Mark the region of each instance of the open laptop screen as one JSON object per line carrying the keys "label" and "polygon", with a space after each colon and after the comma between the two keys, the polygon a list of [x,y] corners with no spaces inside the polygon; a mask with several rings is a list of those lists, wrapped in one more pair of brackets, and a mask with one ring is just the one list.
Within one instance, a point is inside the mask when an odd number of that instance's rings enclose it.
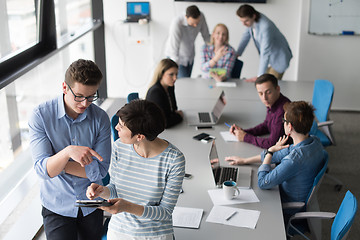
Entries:
{"label": "open laptop screen", "polygon": [[213,117],[214,117],[214,121],[217,122],[220,117],[221,116],[227,102],[226,103],[226,99],[224,91],[223,90],[215,105],[212,111]]}
{"label": "open laptop screen", "polygon": [[150,13],[150,9],[149,2],[127,2],[127,15],[128,17],[135,16],[144,18],[149,17]]}
{"label": "open laptop screen", "polygon": [[211,146],[211,148],[209,154],[209,158],[212,169],[215,169],[220,167],[218,154],[217,151],[216,147],[215,140],[213,140]]}

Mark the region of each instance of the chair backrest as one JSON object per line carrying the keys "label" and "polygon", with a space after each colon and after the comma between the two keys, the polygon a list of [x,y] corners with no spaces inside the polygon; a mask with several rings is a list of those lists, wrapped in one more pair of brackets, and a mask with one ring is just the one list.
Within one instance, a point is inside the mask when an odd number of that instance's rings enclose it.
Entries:
{"label": "chair backrest", "polygon": [[312,105],[314,106],[315,110],[315,115],[318,121],[321,122],[327,121],[328,117],[328,115],[331,105],[333,97],[334,91],[334,87],[332,83],[330,81],[326,80],[315,80],[314,85],[313,92]]}
{"label": "chair backrest", "polygon": [[[319,189],[328,165],[328,156],[327,152],[323,149],[324,157],[324,162],[323,166],[316,176],[313,182],[313,186],[309,192],[306,202],[305,201],[306,207],[306,211],[309,212],[315,212],[320,211],[320,209],[317,197],[317,193]],[[311,218],[307,220],[308,227],[311,234],[311,239],[321,239],[321,232],[322,226],[321,219],[315,218]]]}
{"label": "chair backrest", "polygon": [[116,129],[115,128],[119,121],[119,118],[115,113],[111,119],[111,133],[114,141],[116,141],[119,137],[118,138],[118,133]]}
{"label": "chair backrest", "polygon": [[237,59],[236,58],[231,74],[231,78],[240,78],[241,72],[243,66],[243,62],[241,60]]}
{"label": "chair backrest", "polygon": [[128,103],[133,100],[138,99],[139,99],[139,95],[138,92],[131,92],[133,93],[129,93],[127,97],[127,103]]}
{"label": "chair backrest", "polygon": [[[116,129],[115,128],[119,121],[119,118],[115,113],[111,119],[111,133],[114,141],[116,141],[119,137],[118,138],[118,133]],[[127,99],[127,103],[129,103],[131,101],[139,98],[139,96],[138,92],[133,92],[129,94],[128,93]]]}
{"label": "chair backrest", "polygon": [[340,206],[331,228],[331,240],[346,239],[343,237],[346,237],[353,223],[354,219],[357,209],[357,201],[354,195],[349,191],[348,190]]}
{"label": "chair backrest", "polygon": [[323,166],[316,176],[314,180],[313,185],[308,195],[307,199],[305,203],[307,207],[306,207],[308,212],[309,210],[309,205],[312,204],[312,201],[316,200],[316,194],[319,188],[325,173],[327,169],[328,161],[328,153],[324,150],[323,149],[324,157],[324,164]]}

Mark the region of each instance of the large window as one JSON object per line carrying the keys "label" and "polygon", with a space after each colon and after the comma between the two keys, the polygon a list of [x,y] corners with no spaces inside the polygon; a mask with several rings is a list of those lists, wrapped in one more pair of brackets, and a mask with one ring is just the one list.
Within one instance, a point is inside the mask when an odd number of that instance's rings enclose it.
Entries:
{"label": "large window", "polygon": [[[32,162],[29,148],[28,125],[28,119],[34,107],[40,103],[55,97],[61,94],[61,84],[64,79],[64,75],[67,68],[72,62],[80,58],[94,60],[98,65],[106,78],[104,56],[97,52],[104,52],[102,8],[102,1],[98,0],[40,0],[0,0],[0,113],[0,183],[0,212],[3,206],[2,204],[10,192],[14,190],[18,183],[32,167]],[[106,88],[101,90],[106,93]],[[103,99],[107,94],[102,94]]]}
{"label": "large window", "polygon": [[20,52],[33,46],[39,42],[38,34],[37,30],[38,28],[37,23],[35,1],[23,0],[2,0],[0,3],[0,30],[1,34],[0,41],[0,59],[6,59]]}

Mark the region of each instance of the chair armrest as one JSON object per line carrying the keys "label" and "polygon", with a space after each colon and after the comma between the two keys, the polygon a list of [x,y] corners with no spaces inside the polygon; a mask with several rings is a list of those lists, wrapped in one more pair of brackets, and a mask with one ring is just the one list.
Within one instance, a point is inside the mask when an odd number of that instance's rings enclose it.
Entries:
{"label": "chair armrest", "polygon": [[297,219],[317,218],[330,219],[334,218],[336,215],[335,213],[329,212],[299,212],[301,213],[297,213],[291,217],[290,221]]}
{"label": "chair armrest", "polygon": [[285,202],[287,203],[282,203],[282,208],[285,209],[296,209],[301,208],[305,206],[305,203],[303,202]]}
{"label": "chair armrest", "polygon": [[290,218],[286,229],[286,233],[288,237],[292,237],[292,235],[290,233],[290,229],[292,229],[294,230],[300,235],[304,238],[310,240],[307,236],[291,223],[293,222],[291,221],[295,220],[312,218],[329,219],[333,219],[336,215],[335,213],[329,212],[299,212],[301,213],[297,213],[291,217]]}
{"label": "chair armrest", "polygon": [[318,123],[318,127],[328,126],[333,124],[335,122],[331,120],[328,121],[322,122],[318,122],[317,125]]}

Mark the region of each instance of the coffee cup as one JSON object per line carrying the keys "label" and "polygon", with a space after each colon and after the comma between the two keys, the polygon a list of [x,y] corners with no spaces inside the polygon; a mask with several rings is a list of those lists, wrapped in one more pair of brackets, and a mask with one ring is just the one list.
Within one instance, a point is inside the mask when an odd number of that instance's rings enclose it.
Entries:
{"label": "coffee cup", "polygon": [[225,181],[223,184],[223,189],[224,195],[226,199],[230,200],[239,195],[240,193],[239,189],[237,187],[237,183],[233,181],[229,180],[231,181]]}

